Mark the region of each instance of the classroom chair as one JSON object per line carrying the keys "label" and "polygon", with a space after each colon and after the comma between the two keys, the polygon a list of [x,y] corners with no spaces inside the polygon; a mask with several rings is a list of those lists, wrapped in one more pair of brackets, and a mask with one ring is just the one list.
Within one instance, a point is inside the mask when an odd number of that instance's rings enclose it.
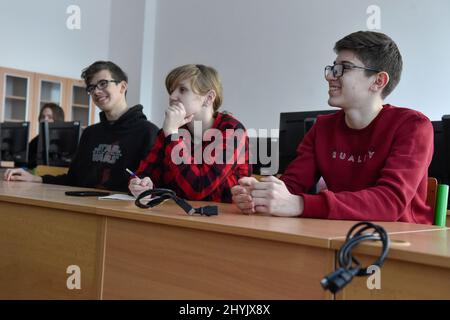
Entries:
{"label": "classroom chair", "polygon": [[449,186],[444,184],[439,184],[436,178],[430,177],[428,178],[427,195],[427,203],[431,206],[434,213],[435,213],[434,225],[446,227],[447,208],[448,200]]}
{"label": "classroom chair", "polygon": [[67,173],[69,168],[67,167],[58,167],[42,165],[38,165],[33,171],[33,174],[40,176],[47,175],[58,175],[65,174]]}

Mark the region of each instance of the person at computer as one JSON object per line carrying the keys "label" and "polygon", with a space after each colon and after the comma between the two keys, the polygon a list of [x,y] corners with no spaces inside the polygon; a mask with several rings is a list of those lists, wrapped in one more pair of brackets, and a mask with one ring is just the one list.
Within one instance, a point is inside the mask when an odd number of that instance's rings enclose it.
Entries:
{"label": "person at computer", "polygon": [[126,94],[128,87],[128,78],[126,74],[119,66],[109,61],[98,61],[84,69],[81,76],[85,81],[87,93],[91,96],[95,105],[101,110],[99,123],[89,126],[83,131],[76,154],[71,163],[67,174],[58,176],[45,175],[41,177],[33,175],[22,169],[9,169],[5,172],[4,179],[8,181],[23,181],[105,189],[113,191],[128,191],[128,175],[125,169],[136,170],[140,160],[147,155],[156,138],[158,127],[149,121],[143,113],[143,105],[127,106]]}
{"label": "person at computer", "polygon": [[136,173],[138,177],[130,180],[129,189],[133,195],[137,196],[146,190],[156,187],[172,189],[179,196],[188,200],[198,200],[220,202],[231,202],[231,187],[237,183],[238,178],[251,175],[251,167],[249,163],[248,138],[246,130],[242,124],[230,114],[218,111],[223,99],[221,82],[218,73],[214,68],[199,64],[190,64],[175,68],[167,75],[165,83],[169,96],[169,105],[165,112],[163,127],[159,132],[156,142],[148,155],[140,164]]}
{"label": "person at computer", "polygon": [[[47,122],[51,123],[56,122],[64,122],[64,110],[58,105],[54,103],[46,103],[41,109],[38,118],[40,123],[43,122]],[[38,144],[39,134],[34,138],[33,138],[29,144],[28,159],[28,168],[31,169],[35,168],[37,165],[37,160]]]}
{"label": "person at computer", "polygon": [[[385,34],[371,31],[361,31],[350,34],[337,42],[334,49],[337,55],[335,62],[325,68],[325,78],[329,85],[329,105],[341,109],[336,114],[319,116],[316,122],[298,147],[297,156],[289,165],[281,178],[266,177],[259,181],[250,177],[242,178],[232,190],[233,200],[241,211],[248,214],[256,212],[286,217],[298,217],[332,219],[384,221],[397,221],[413,223],[432,224],[434,213],[426,202],[427,190],[427,171],[433,155],[433,129],[429,119],[417,111],[385,104],[384,100],[399,83],[402,69],[402,58],[396,43]],[[322,175],[328,188],[316,194],[307,194]]]}

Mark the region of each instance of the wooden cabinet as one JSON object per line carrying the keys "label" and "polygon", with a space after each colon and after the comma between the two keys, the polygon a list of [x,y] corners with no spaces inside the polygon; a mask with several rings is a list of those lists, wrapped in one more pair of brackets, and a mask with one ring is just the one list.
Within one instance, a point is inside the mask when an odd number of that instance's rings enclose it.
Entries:
{"label": "wooden cabinet", "polygon": [[84,81],[80,80],[24,71],[0,67],[0,122],[9,121],[30,121],[30,140],[38,134],[38,118],[40,110],[44,104],[51,102],[59,105],[63,108],[65,115],[65,121],[80,121],[83,128],[94,123],[95,115],[95,107],[85,89]]}
{"label": "wooden cabinet", "polygon": [[40,111],[43,105],[50,103],[54,103],[60,105],[64,110],[65,101],[63,100],[65,87],[66,87],[64,78],[53,76],[41,74],[35,74],[34,80],[35,98],[31,108],[30,109],[30,115],[29,119],[30,123],[30,137],[34,137],[38,132],[38,119]]}
{"label": "wooden cabinet", "polygon": [[68,90],[67,97],[68,95],[67,112],[65,109],[66,116],[68,117],[68,121],[80,121],[82,128],[94,123],[95,113],[95,106],[86,91],[84,81],[80,80],[68,80]]}
{"label": "wooden cabinet", "polygon": [[30,117],[30,110],[33,103],[33,93],[34,95],[33,86],[34,74],[32,73],[11,69],[3,68],[1,69],[0,90],[0,122],[11,121],[29,121]]}

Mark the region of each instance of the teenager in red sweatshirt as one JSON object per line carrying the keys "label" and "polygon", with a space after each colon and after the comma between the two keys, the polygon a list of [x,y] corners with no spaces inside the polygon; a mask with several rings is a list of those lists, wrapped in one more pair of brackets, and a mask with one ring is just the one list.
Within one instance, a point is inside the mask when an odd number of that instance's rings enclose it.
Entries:
{"label": "teenager in red sweatshirt", "polygon": [[[325,76],[329,86],[329,105],[342,109],[335,114],[320,116],[299,146],[297,158],[289,165],[281,179],[273,177],[263,178],[260,182],[253,178],[242,178],[232,190],[233,200],[244,213],[261,212],[281,216],[354,220],[395,221],[414,223],[432,224],[434,213],[426,203],[427,187],[427,173],[433,152],[433,131],[431,123],[424,115],[416,111],[384,104],[384,100],[393,90],[399,82],[402,68],[402,59],[396,44],[384,34],[368,31],[349,34],[335,44],[337,58],[333,65],[325,67]],[[314,195],[307,193],[322,176],[328,188]]]}

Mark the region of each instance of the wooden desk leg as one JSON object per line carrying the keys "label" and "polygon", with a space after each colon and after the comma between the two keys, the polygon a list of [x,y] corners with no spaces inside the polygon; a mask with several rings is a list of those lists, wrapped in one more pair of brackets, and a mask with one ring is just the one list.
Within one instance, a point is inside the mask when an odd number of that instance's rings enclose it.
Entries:
{"label": "wooden desk leg", "polygon": [[[105,218],[86,214],[72,213],[68,211],[1,202],[0,204],[0,299],[101,299],[101,282],[103,263]],[[68,290],[67,281],[71,274],[66,273],[69,265],[76,265],[80,267],[81,273],[81,290]]]}

